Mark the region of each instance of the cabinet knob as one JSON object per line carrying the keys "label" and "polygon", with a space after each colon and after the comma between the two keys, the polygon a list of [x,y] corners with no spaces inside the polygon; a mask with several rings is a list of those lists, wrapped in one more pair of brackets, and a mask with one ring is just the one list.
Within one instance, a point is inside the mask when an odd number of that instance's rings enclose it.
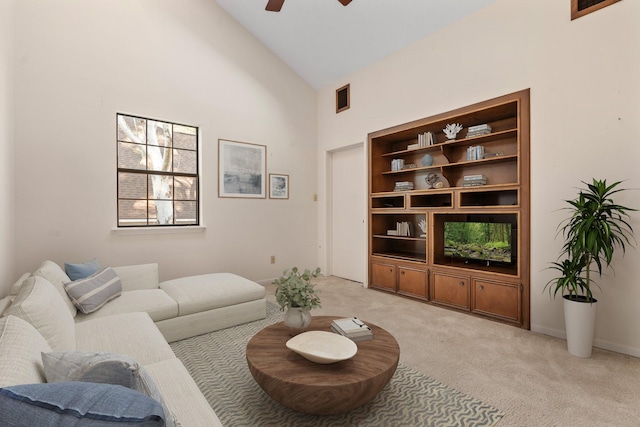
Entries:
{"label": "cabinet knob", "polygon": [[406,273],[403,271],[401,271],[400,274],[403,275]]}
{"label": "cabinet knob", "polygon": [[462,280],[459,284],[462,288],[465,284]]}
{"label": "cabinet knob", "polygon": [[479,289],[482,290],[484,289],[484,286],[483,285],[479,285]]}

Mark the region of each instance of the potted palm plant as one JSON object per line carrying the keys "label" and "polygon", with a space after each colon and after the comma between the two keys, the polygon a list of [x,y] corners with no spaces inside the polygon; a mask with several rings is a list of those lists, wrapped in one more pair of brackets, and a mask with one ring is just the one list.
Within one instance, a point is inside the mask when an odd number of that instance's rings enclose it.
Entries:
{"label": "potted palm plant", "polygon": [[275,295],[276,299],[282,310],[286,310],[284,320],[284,324],[288,326],[293,333],[304,331],[311,322],[311,317],[310,310],[321,307],[320,299],[314,286],[311,282],[311,279],[316,278],[320,273],[320,267],[312,271],[307,269],[302,272],[296,266],[289,270],[285,270],[280,278],[274,280],[272,283],[276,285]]}
{"label": "potted palm plant", "polygon": [[559,271],[558,276],[550,280],[545,287],[553,297],[562,294],[563,300],[568,349],[571,354],[581,357],[591,357],[597,300],[593,296],[591,284],[598,286],[593,279],[594,272],[602,276],[603,269],[609,267],[616,249],[620,248],[624,254],[633,237],[633,229],[629,222],[629,212],[636,210],[614,203],[612,195],[626,190],[619,187],[620,181],[609,184],[604,180],[593,179],[591,184],[583,182],[588,188],[580,189],[577,199],[565,200],[570,206],[564,208],[571,213],[558,227],[564,239],[564,244],[558,261],[552,263],[550,268]]}

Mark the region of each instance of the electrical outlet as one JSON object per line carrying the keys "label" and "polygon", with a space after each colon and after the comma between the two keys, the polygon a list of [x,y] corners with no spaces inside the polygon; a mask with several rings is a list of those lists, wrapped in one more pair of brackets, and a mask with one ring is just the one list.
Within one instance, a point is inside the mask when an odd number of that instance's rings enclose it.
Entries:
{"label": "electrical outlet", "polygon": [[275,254],[274,256],[273,254],[270,258],[270,260],[271,264],[275,264],[276,260]]}

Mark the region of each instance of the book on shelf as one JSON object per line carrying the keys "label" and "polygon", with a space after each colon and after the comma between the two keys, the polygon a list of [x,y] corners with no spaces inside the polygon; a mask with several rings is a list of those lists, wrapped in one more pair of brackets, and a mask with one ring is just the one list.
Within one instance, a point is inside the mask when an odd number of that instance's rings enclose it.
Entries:
{"label": "book on shelf", "polygon": [[399,181],[401,182],[396,182],[395,185],[394,191],[402,191],[413,190],[414,186],[413,182],[405,181]]}
{"label": "book on shelf", "polygon": [[405,222],[397,222],[396,225],[396,234],[391,234],[391,235],[407,237],[411,237],[413,234],[413,226],[411,223]]}
{"label": "book on shelf", "polygon": [[410,149],[427,147],[437,143],[435,134],[432,132],[423,132],[425,133],[418,134],[418,144],[412,144],[407,148]]}
{"label": "book on shelf", "polygon": [[463,178],[464,181],[485,180],[486,180],[486,177],[484,175],[480,174],[476,174],[474,175],[465,175]]}
{"label": "book on shelf", "polygon": [[481,125],[470,126],[468,129],[466,137],[467,138],[485,135],[489,134],[493,131],[492,130],[491,126],[487,124],[479,124]]}
{"label": "book on shelf", "polygon": [[477,174],[475,175],[465,175],[463,178],[463,182],[462,186],[465,187],[477,186],[486,185],[487,181],[487,177],[481,174]]}
{"label": "book on shelf", "polygon": [[344,336],[355,341],[367,340],[373,338],[373,333],[370,327],[361,321],[356,317],[350,317],[348,318],[335,319],[331,322],[331,327],[334,332]]}
{"label": "book on shelf", "polygon": [[485,150],[484,146],[469,146],[467,149],[467,160],[469,161],[480,160],[484,158]]}
{"label": "book on shelf", "polygon": [[404,159],[392,159],[391,164],[391,170],[394,171],[399,171],[403,169],[404,167]]}

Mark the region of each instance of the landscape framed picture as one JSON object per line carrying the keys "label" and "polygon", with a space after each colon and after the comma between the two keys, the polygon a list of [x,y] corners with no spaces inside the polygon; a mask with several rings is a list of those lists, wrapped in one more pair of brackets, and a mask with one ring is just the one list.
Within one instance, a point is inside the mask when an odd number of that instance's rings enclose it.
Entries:
{"label": "landscape framed picture", "polygon": [[266,198],[266,146],[262,145],[219,139],[219,197],[252,198]]}
{"label": "landscape framed picture", "polygon": [[274,199],[289,199],[289,175],[283,174],[269,174],[269,198]]}

